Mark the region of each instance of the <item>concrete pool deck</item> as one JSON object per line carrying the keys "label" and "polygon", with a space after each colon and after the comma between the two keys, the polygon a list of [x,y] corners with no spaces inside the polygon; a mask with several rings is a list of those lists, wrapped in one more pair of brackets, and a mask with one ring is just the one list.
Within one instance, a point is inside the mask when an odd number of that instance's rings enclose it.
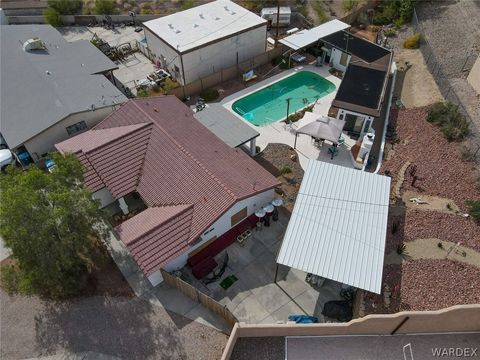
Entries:
{"label": "concrete pool deck", "polygon": [[[270,85],[295,73],[302,71],[310,71],[318,74],[335,85],[338,90],[342,80],[330,74],[328,66],[318,67],[311,65],[302,65],[288,70],[259,82],[226,98],[221,101],[222,105],[240,119],[260,133],[259,137],[257,137],[256,143],[262,150],[270,143],[282,143],[294,147],[295,139],[295,130],[313,121],[301,119],[293,124],[291,127],[286,125],[282,120],[269,125],[259,127],[252,124],[247,121],[232,110],[232,104],[237,100]],[[332,160],[330,154],[328,154],[329,143],[323,143],[320,147],[314,144],[310,136],[303,135],[299,135],[297,139],[296,150],[301,167],[305,169],[308,164],[308,159],[315,159],[347,167],[354,168],[349,151],[351,146],[356,142],[344,134],[345,144],[339,146],[339,152]],[[332,102],[336,95],[337,90],[317,100],[313,112],[320,115],[327,115]]]}

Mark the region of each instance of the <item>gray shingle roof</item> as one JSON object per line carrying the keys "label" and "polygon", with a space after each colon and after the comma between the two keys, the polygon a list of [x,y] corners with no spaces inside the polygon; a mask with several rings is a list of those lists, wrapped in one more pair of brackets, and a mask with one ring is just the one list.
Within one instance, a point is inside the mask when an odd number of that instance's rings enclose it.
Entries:
{"label": "gray shingle roof", "polygon": [[[82,112],[92,108],[101,108],[126,101],[125,97],[104,75],[91,75],[117,68],[117,66],[86,40],[69,43],[51,25],[2,25],[0,33],[1,55],[0,67],[1,71],[1,124],[0,131],[11,148],[19,145],[55,124],[70,114]],[[24,51],[22,46],[25,41],[37,36],[46,44],[46,50]]]}

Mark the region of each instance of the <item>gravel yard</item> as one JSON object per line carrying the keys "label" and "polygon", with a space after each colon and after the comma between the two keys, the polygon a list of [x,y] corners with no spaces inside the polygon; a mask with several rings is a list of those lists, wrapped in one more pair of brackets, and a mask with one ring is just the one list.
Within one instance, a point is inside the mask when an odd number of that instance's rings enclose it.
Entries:
{"label": "gravel yard", "polygon": [[480,2],[477,0],[463,0],[461,1],[427,1],[419,2],[417,7],[417,14],[427,38],[437,58],[441,63],[446,75],[450,78],[465,77],[462,72],[462,68],[468,55],[472,54],[467,63],[465,68],[470,69],[480,52]]}
{"label": "gravel yard", "polygon": [[[421,179],[416,182],[415,187],[411,185],[412,179],[408,171],[402,188],[402,193],[408,190],[420,194],[435,196],[450,199],[465,212],[465,200],[480,199],[480,189],[476,188],[471,176],[474,164],[462,161],[458,143],[449,143],[438,129],[426,121],[427,108],[419,108],[402,111],[394,111],[392,118],[400,141],[390,150],[382,167],[381,172],[388,170],[394,180],[401,168],[408,160],[417,166],[417,174]],[[439,309],[458,304],[478,303],[480,299],[480,268],[448,259],[422,259],[412,260],[406,252],[403,256],[403,264],[389,264],[384,267],[383,286],[387,285],[393,292],[389,304],[385,304],[384,295],[366,294],[364,300],[366,314],[375,313],[391,313],[404,310],[430,310]],[[441,241],[460,242],[463,246],[480,252],[480,227],[473,219],[442,211],[417,210],[400,205],[390,207],[389,222],[387,231],[386,254],[396,250],[398,245],[418,239],[428,239],[437,238]]]}
{"label": "gravel yard", "polygon": [[463,210],[465,210],[465,200],[480,199],[480,190],[475,188],[472,172],[473,164],[462,161],[458,143],[447,141],[436,127],[426,121],[427,108],[420,108],[403,111],[393,111],[392,118],[397,123],[396,127],[400,142],[393,147],[382,166],[382,172],[388,170],[394,177],[405,162],[409,161],[417,165],[417,175],[422,178],[416,182],[415,188],[411,186],[411,179],[407,172],[403,189],[451,199]]}
{"label": "gravel yard", "polygon": [[133,299],[95,296],[66,302],[55,302],[44,303],[36,297],[10,297],[0,290],[1,334],[0,359],[19,359],[50,355],[57,353],[93,351],[125,359],[219,359],[228,337],[222,333],[151,304],[138,298]]}
{"label": "gravel yard", "polygon": [[[297,156],[296,152],[289,146],[284,144],[268,144],[266,148],[259,154],[254,159],[276,177],[282,184],[280,187],[283,193],[284,206],[291,212],[303,177],[304,172],[299,163],[298,160],[293,161],[290,156]],[[288,168],[291,172],[282,174],[282,168],[285,172]]]}
{"label": "gravel yard", "polygon": [[422,260],[420,261],[408,261],[403,265],[402,278],[402,292],[400,310],[435,310],[461,304],[475,304],[480,303],[480,269],[475,267],[448,260]]}

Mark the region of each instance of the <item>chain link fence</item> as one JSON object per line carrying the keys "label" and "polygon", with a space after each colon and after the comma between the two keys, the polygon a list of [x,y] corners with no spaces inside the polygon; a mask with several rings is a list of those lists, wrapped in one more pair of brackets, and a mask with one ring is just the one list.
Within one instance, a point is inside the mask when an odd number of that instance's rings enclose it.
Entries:
{"label": "chain link fence", "polygon": [[[471,133],[466,140],[466,145],[469,150],[470,156],[480,163],[480,130],[465,107],[461,100],[461,96],[459,96],[434,53],[429,43],[424,31],[421,23],[418,18],[416,11],[414,10],[412,21],[412,25],[415,33],[420,33],[421,37],[420,48],[428,69],[432,75],[441,93],[445,100],[457,106],[458,110],[463,114],[470,125]],[[470,65],[472,56],[468,55],[463,62],[462,71]]]}

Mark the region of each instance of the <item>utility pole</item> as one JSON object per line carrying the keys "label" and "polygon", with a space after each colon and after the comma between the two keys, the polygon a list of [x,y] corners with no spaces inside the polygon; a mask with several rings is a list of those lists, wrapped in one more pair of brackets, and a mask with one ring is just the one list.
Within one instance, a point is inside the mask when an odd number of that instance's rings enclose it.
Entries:
{"label": "utility pole", "polygon": [[278,44],[279,34],[279,26],[280,8],[280,0],[277,0],[277,5],[276,28],[275,46],[275,48]]}

